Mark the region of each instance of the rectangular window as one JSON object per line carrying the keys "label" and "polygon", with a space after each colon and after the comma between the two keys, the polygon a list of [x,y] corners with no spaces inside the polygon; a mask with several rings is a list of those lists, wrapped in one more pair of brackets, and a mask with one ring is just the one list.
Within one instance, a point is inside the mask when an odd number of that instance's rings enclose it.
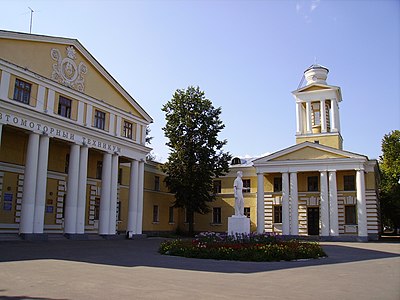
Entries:
{"label": "rectangular window", "polygon": [[221,224],[221,207],[214,207],[213,210],[213,224]]}
{"label": "rectangular window", "polygon": [[119,168],[118,173],[118,184],[122,184],[122,180],[123,170],[122,168]]}
{"label": "rectangular window", "polygon": [[282,177],[274,177],[274,192],[282,192]]}
{"label": "rectangular window", "polygon": [[153,223],[155,223],[159,222],[159,206],[157,205],[153,205]]}
{"label": "rectangular window", "polygon": [[344,190],[347,191],[354,191],[355,189],[355,176],[353,175],[346,175],[343,177],[344,181]]}
{"label": "rectangular window", "polygon": [[100,110],[95,110],[94,127],[104,130],[105,128],[106,115],[105,112],[99,111]]}
{"label": "rectangular window", "polygon": [[356,205],[346,205],[345,208],[345,224],[348,225],[355,225],[357,224],[356,209]]}
{"label": "rectangular window", "polygon": [[213,183],[213,192],[214,194],[218,194],[221,193],[221,180],[214,180]]}
{"label": "rectangular window", "polygon": [[308,178],[307,176],[308,191],[310,192],[314,192],[319,190],[318,181],[318,176],[309,176]]}
{"label": "rectangular window", "polygon": [[273,207],[273,213],[274,219],[274,223],[282,223],[282,205],[276,205],[274,206]]}
{"label": "rectangular window", "polygon": [[30,97],[31,91],[31,84],[28,83],[19,79],[16,79],[15,84],[13,99],[17,101],[21,102],[25,104],[29,104]]}
{"label": "rectangular window", "polygon": [[62,96],[59,96],[58,113],[58,115],[62,116],[66,118],[71,118],[71,114],[72,100],[69,99]]}
{"label": "rectangular window", "polygon": [[250,218],[250,207],[244,207],[244,215],[248,218]]}
{"label": "rectangular window", "polygon": [[131,139],[132,139],[133,135],[133,124],[127,121],[124,121],[124,132],[123,130],[124,137]]}
{"label": "rectangular window", "polygon": [[250,179],[244,179],[243,182],[243,193],[250,193],[251,189],[251,184]]}
{"label": "rectangular window", "polygon": [[102,161],[97,161],[96,174],[96,179],[101,179],[102,177]]}
{"label": "rectangular window", "polygon": [[155,176],[154,179],[154,190],[156,191],[160,191],[160,178],[159,176]]}
{"label": "rectangular window", "polygon": [[174,223],[174,207],[169,207],[169,223]]}

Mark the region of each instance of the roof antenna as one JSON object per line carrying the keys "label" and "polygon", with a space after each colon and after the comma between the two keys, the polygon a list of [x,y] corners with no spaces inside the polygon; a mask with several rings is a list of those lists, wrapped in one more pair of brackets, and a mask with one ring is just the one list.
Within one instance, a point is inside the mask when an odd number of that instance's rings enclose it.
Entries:
{"label": "roof antenna", "polygon": [[32,24],[33,14],[34,10],[32,8],[28,7],[31,12],[30,15],[30,35],[32,31]]}

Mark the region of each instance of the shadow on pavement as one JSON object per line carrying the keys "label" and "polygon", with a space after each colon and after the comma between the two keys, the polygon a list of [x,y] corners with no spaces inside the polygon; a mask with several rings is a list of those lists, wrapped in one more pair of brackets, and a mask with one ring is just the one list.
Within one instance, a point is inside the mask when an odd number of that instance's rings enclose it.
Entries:
{"label": "shadow on pavement", "polygon": [[149,238],[141,240],[107,240],[85,241],[68,240],[50,241],[0,241],[0,262],[11,262],[31,260],[49,259],[128,267],[152,267],[187,270],[210,272],[233,273],[253,273],[293,268],[335,264],[369,260],[398,257],[400,255],[387,252],[351,247],[333,243],[323,246],[328,258],[285,262],[251,262],[223,261],[203,259],[195,259],[161,255],[157,252],[159,245],[164,239],[160,238]]}

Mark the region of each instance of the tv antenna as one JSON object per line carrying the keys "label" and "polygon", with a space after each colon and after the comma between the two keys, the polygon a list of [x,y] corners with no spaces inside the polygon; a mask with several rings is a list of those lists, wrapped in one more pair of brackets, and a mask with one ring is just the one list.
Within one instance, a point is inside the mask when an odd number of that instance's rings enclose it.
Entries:
{"label": "tv antenna", "polygon": [[32,31],[32,24],[33,14],[34,10],[32,8],[28,7],[30,11],[30,35]]}

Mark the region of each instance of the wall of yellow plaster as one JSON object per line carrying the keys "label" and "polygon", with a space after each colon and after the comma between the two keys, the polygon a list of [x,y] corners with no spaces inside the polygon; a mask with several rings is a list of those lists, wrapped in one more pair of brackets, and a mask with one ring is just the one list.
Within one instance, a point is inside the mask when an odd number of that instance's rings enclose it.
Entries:
{"label": "wall of yellow plaster", "polygon": [[31,84],[31,91],[30,95],[29,104],[31,106],[36,107],[37,103],[38,85],[28,80],[17,77],[14,75],[10,75],[10,80],[8,94],[8,98],[11,100],[13,100],[14,96],[15,84],[17,78],[22,80],[23,81]]}
{"label": "wall of yellow plaster", "polygon": [[[0,223],[13,224],[15,223],[15,214],[17,202],[16,199],[17,195],[18,179],[18,174],[15,173],[5,172],[3,179],[3,189],[1,197],[0,206]],[[6,201],[12,204],[11,210],[5,210],[4,207],[5,203],[4,199],[5,194],[12,194],[12,201]]]}
{"label": "wall of yellow plaster", "polygon": [[296,137],[296,144],[299,144],[305,142],[310,142],[314,143],[315,141],[319,141],[319,144],[328,146],[334,148],[339,149],[343,149],[343,143],[342,139],[340,135],[332,135],[330,136],[318,136],[300,137]]}

